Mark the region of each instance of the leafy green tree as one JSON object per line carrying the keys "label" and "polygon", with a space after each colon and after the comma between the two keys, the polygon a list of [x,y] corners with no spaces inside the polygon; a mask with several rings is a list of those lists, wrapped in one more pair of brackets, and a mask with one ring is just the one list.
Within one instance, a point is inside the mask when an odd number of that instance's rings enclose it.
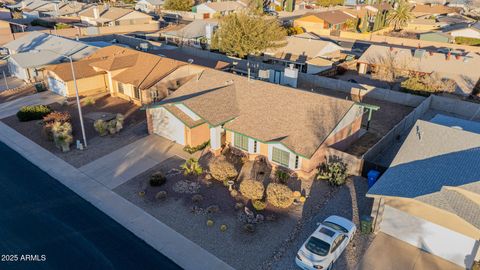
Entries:
{"label": "leafy green tree", "polygon": [[401,30],[408,25],[409,21],[413,18],[411,11],[411,7],[409,3],[405,0],[400,0],[395,4],[396,6],[397,7],[390,11],[389,16],[388,14],[387,20],[388,24],[393,27],[395,31],[399,31]]}
{"label": "leafy green tree", "polygon": [[192,0],[166,0],[163,6],[166,10],[186,11],[191,11],[191,9],[194,3]]}
{"label": "leafy green tree", "polygon": [[286,31],[279,24],[275,19],[264,16],[251,15],[243,12],[226,15],[220,20],[219,27],[212,39],[211,48],[218,50],[232,56],[237,56],[242,58],[248,55],[258,55],[268,49],[281,47],[285,45],[284,40],[286,35]]}

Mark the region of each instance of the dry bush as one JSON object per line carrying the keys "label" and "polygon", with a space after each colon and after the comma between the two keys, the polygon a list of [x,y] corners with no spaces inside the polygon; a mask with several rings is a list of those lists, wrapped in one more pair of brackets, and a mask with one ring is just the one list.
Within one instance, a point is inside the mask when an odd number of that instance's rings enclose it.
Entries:
{"label": "dry bush", "polygon": [[210,163],[209,166],[211,176],[215,179],[219,181],[224,181],[231,180],[235,179],[238,174],[238,173],[233,164],[223,159],[216,159]]}
{"label": "dry bush", "polygon": [[270,183],[267,188],[267,198],[268,202],[274,206],[281,208],[287,208],[293,203],[294,199],[292,190],[287,186],[285,185],[274,183]]}
{"label": "dry bush", "polygon": [[259,200],[263,198],[264,190],[264,186],[261,182],[253,180],[243,180],[240,185],[240,191],[243,196],[249,199],[254,200]]}

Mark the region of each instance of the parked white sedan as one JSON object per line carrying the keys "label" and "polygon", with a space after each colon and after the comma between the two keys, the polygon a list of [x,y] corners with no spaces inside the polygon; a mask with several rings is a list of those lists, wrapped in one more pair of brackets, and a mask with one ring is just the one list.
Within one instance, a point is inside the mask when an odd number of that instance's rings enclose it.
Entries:
{"label": "parked white sedan", "polygon": [[342,217],[333,215],[324,220],[309,238],[307,239],[298,252],[295,260],[297,265],[304,270],[332,269],[334,263],[345,249],[353,237],[356,231],[356,227],[354,223]]}

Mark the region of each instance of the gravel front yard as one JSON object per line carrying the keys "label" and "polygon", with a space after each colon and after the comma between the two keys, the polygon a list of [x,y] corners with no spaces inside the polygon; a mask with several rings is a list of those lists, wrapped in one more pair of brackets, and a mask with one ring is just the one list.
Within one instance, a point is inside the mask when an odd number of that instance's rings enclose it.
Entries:
{"label": "gravel front yard", "polygon": [[[82,151],[75,149],[75,141],[79,140],[83,141],[77,107],[75,102],[65,105],[55,103],[49,105],[53,110],[63,112],[69,112],[71,116],[71,120],[73,131],[74,142],[71,146],[71,151],[64,153],[56,147],[53,142],[47,140],[42,131],[42,124],[41,120],[36,120],[25,122],[20,122],[15,115],[0,120],[31,140],[77,168],[114,151],[139,139],[147,135],[147,130],[145,116],[145,112],[140,110],[140,107],[122,99],[107,95],[105,96],[97,97],[94,104],[87,104],[86,99],[82,100],[82,110],[86,135],[88,144],[88,149]],[[108,135],[104,137],[100,137],[93,127],[94,120],[91,116],[106,114],[115,114],[120,113],[125,116],[124,128],[119,133],[112,136]]]}
{"label": "gravel front yard", "polygon": [[[255,226],[255,233],[248,233],[244,231],[242,217],[246,216],[243,208],[235,209],[236,200],[230,196],[228,189],[220,181],[212,180],[210,186],[197,181],[187,182],[192,190],[199,188],[198,192],[203,198],[202,202],[195,203],[191,200],[194,194],[185,194],[179,193],[179,183],[189,178],[172,169],[178,168],[184,161],[179,158],[171,158],[125,183],[113,190],[118,194],[140,207],[164,223],[237,269],[268,269],[270,260],[287,244],[298,235],[299,221],[317,213],[317,205],[323,205],[338,189],[331,188],[325,181],[299,181],[298,188],[310,195],[304,205],[290,206],[289,211],[269,208],[260,212],[266,219]],[[167,182],[159,187],[151,187],[148,182],[150,174],[160,171],[167,175]],[[155,198],[159,191],[167,191],[167,198],[163,200]],[[213,205],[219,205],[220,211],[216,213],[208,213],[208,208]],[[221,224],[229,226],[225,232],[220,231]],[[215,223],[210,228],[206,222],[210,219]],[[272,213],[275,213],[275,221],[270,219]],[[186,185],[180,189],[185,190]],[[145,190],[145,194],[139,192]],[[202,184],[197,186],[196,182]],[[274,269],[285,269],[282,267]]]}

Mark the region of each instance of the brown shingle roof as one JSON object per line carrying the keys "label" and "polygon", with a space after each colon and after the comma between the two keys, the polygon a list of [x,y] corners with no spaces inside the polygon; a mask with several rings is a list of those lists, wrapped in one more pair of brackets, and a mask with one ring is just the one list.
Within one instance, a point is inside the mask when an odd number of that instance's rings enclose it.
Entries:
{"label": "brown shingle roof", "polygon": [[[145,89],[150,87],[181,66],[186,63],[151,54],[117,46],[110,46],[99,49],[88,57],[78,62],[74,62],[75,71],[78,78],[91,76],[108,71],[112,71],[126,69],[112,78],[115,80],[124,83],[131,84],[141,89]],[[70,68],[70,64],[58,64],[46,68],[54,72],[63,80],[67,81],[72,80]]]}
{"label": "brown shingle roof", "polygon": [[327,11],[311,14],[312,15],[317,17],[329,23],[334,25],[344,23],[348,20],[354,18],[354,16],[350,15],[338,10],[330,10],[332,11]]}
{"label": "brown shingle roof", "polygon": [[461,10],[458,8],[451,7],[440,5],[426,5],[418,4],[413,7],[412,12],[414,13],[433,14],[446,14],[458,12]]}
{"label": "brown shingle roof", "polygon": [[210,124],[215,126],[224,123],[225,128],[251,137],[264,142],[280,142],[296,153],[307,158],[311,157],[353,105],[352,101],[343,100],[256,80],[249,81],[247,78],[211,69],[207,69],[198,76],[179,88],[169,97],[157,105],[164,106],[170,103],[181,102]]}
{"label": "brown shingle roof", "polygon": [[[97,7],[99,11],[99,18],[101,18],[108,21],[113,21],[118,19],[134,11],[129,9],[110,7],[106,8],[105,6],[98,5]],[[93,6],[81,13],[80,12],[80,16],[94,18],[94,14],[93,9],[94,11],[95,6]]]}

